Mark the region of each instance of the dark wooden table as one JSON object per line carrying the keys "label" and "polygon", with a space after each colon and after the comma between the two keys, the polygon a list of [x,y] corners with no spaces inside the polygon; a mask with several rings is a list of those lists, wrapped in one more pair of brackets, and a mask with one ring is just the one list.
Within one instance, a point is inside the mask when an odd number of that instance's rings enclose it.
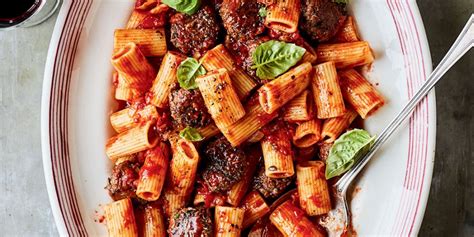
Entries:
{"label": "dark wooden table", "polygon": [[[419,236],[474,236],[474,108],[474,50],[471,50],[464,58],[459,61],[436,87],[437,111],[437,125],[436,156],[430,195],[422,227]],[[467,20],[474,11],[474,0],[417,0],[426,30],[430,46],[434,67],[438,64],[458,35]]]}

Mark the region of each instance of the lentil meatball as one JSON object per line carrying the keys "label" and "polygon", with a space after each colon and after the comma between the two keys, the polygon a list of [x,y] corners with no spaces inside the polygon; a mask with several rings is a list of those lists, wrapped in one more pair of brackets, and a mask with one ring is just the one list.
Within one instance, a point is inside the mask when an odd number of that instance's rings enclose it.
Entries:
{"label": "lentil meatball", "polygon": [[112,174],[108,179],[108,183],[106,187],[108,189],[109,193],[113,200],[120,200],[126,198],[136,198],[136,192],[137,184],[139,176],[139,172],[141,164],[137,161],[127,160],[115,165],[112,170]]}
{"label": "lentil meatball", "polygon": [[254,177],[253,182],[253,188],[261,193],[265,198],[274,199],[278,197],[285,192],[285,191],[291,184],[293,180],[293,177],[283,178],[271,178],[265,175],[265,168],[263,164],[260,164],[258,171]]}
{"label": "lentil meatball", "polygon": [[229,190],[233,185],[242,179],[248,166],[248,162],[244,151],[239,148],[232,147],[225,137],[221,137],[216,140],[208,144],[204,149],[204,155],[206,159],[203,174],[203,178],[211,192],[221,192]]}
{"label": "lentil meatball", "polygon": [[320,42],[324,42],[329,40],[336,35],[339,30],[344,23],[347,14],[345,10],[345,4],[341,3],[337,3],[331,0],[301,0],[301,6],[300,29],[309,37],[313,40]]}
{"label": "lentil meatball", "polygon": [[262,34],[265,29],[264,22],[264,18],[259,15],[259,11],[261,7],[264,7],[264,5],[254,0],[223,0],[219,11],[223,22],[224,27],[227,31],[227,34],[231,37],[239,41],[243,41],[256,38],[256,36]]}
{"label": "lentil meatball", "polygon": [[170,107],[171,116],[173,119],[173,121],[178,128],[184,128],[188,126],[196,128],[203,127],[211,123],[211,117],[208,112],[201,94],[199,90],[188,90],[181,88],[176,84],[171,90],[169,101]]}
{"label": "lentil meatball", "polygon": [[193,15],[189,15],[181,13],[177,13],[170,18],[171,42],[178,50],[187,55],[194,54],[200,55],[205,51],[215,46],[219,35],[220,27],[215,14],[214,9],[209,6],[204,6]]}
{"label": "lentil meatball", "polygon": [[183,208],[173,216],[170,220],[170,226],[168,230],[169,236],[176,237],[211,237],[213,231],[211,217],[210,213],[208,209],[201,207],[195,208],[189,207],[191,208]]}

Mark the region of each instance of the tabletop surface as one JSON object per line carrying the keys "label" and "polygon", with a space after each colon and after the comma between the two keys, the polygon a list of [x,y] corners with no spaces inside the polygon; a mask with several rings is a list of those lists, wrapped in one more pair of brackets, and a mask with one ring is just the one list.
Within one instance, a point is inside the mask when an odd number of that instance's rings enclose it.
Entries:
{"label": "tabletop surface", "polygon": [[[40,105],[43,74],[47,51],[56,16],[37,27],[0,32],[0,190],[0,236],[58,236],[48,199],[42,165],[40,133]],[[470,51],[445,77],[436,88],[437,104],[437,121],[436,158],[429,200],[420,234],[420,236],[474,236],[474,76],[474,50]],[[433,61],[433,65],[437,65],[456,37],[469,17],[474,11],[474,0],[418,0],[430,45]]]}

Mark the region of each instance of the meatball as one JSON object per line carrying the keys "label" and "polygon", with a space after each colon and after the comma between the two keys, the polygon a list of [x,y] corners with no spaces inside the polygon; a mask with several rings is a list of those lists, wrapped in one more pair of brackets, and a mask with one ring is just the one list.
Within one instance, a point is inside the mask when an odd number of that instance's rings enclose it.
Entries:
{"label": "meatball", "polygon": [[196,55],[200,55],[205,51],[215,46],[219,35],[220,27],[215,14],[214,9],[209,6],[204,6],[199,11],[192,15],[189,15],[181,13],[177,13],[171,17],[170,22],[171,28],[170,26],[171,36],[170,41],[177,49],[183,53],[188,55],[192,54]]}
{"label": "meatball", "polygon": [[320,160],[325,161],[326,161],[329,155],[330,150],[332,147],[333,143],[327,143],[323,142],[319,144],[318,143],[319,151],[318,156]]}
{"label": "meatball", "polygon": [[239,41],[244,41],[256,38],[256,36],[261,34],[265,31],[264,20],[259,14],[260,7],[264,7],[264,5],[254,0],[223,0],[222,4],[219,11],[223,22],[224,27],[227,31],[227,34],[231,37]]}
{"label": "meatball", "polygon": [[253,182],[253,189],[258,191],[266,198],[274,199],[280,196],[291,184],[293,180],[293,177],[283,178],[271,178],[265,175],[265,168],[262,163],[259,167],[258,171],[254,177]]}
{"label": "meatball", "polygon": [[302,0],[301,5],[300,29],[309,37],[313,40],[321,42],[327,41],[336,35],[339,30],[344,23],[347,14],[345,10],[345,4],[341,3],[337,3],[331,0]]}
{"label": "meatball", "polygon": [[108,183],[106,187],[108,189],[109,193],[113,200],[118,200],[126,198],[136,198],[136,192],[137,184],[139,176],[139,172],[141,164],[139,162],[127,160],[115,165],[112,170],[112,174],[108,179]]}
{"label": "meatball", "polygon": [[229,190],[233,185],[242,179],[248,166],[248,162],[244,151],[239,148],[232,147],[225,137],[221,137],[216,140],[208,144],[204,149],[204,155],[206,159],[203,174],[203,178],[211,192],[221,192]]}
{"label": "meatball", "polygon": [[170,107],[171,116],[173,119],[176,126],[180,129],[184,128],[188,126],[196,128],[203,127],[211,123],[211,117],[206,107],[203,99],[201,94],[199,90],[188,90],[181,88],[176,84],[171,90],[169,101]]}
{"label": "meatball", "polygon": [[184,208],[175,214],[170,220],[170,226],[168,230],[169,236],[178,237],[208,237],[212,236],[213,231],[211,217],[210,213],[208,209],[201,207],[195,208],[189,207],[191,208]]}

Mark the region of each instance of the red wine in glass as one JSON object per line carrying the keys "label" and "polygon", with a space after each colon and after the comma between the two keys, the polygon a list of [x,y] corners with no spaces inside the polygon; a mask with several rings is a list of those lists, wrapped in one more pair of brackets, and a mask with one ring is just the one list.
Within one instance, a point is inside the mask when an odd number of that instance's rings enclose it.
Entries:
{"label": "red wine in glass", "polygon": [[40,6],[42,0],[0,0],[0,28],[6,28],[14,26],[20,24],[26,20],[35,13]]}

